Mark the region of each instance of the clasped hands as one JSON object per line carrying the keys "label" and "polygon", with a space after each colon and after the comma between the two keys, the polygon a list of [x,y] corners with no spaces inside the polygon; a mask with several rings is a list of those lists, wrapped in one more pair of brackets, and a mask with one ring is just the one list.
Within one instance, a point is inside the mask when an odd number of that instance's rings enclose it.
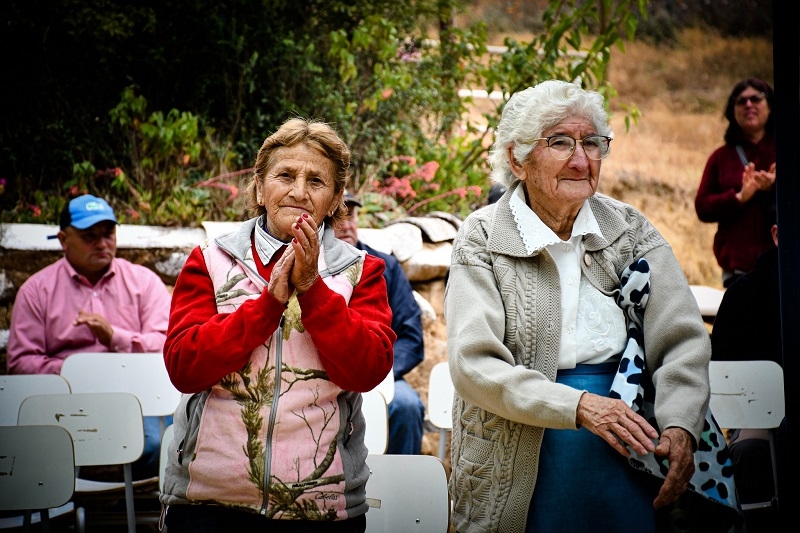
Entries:
{"label": "clasped hands", "polygon": [[73,322],[74,326],[86,325],[101,344],[109,348],[110,346],[114,331],[113,328],[107,320],[102,315],[81,310]]}
{"label": "clasped hands", "polygon": [[268,286],[269,293],[280,302],[286,304],[296,289],[298,296],[305,293],[319,277],[318,260],[320,249],[318,234],[318,226],[308,214],[303,213],[292,226],[291,231],[294,237],[274,266]]}
{"label": "clasped hands", "polygon": [[758,190],[768,190],[773,186],[776,176],[776,164],[773,162],[768,171],[755,171],[755,164],[751,162],[745,167],[742,177],[742,188],[736,195],[737,199],[742,203],[749,201]]}
{"label": "clasped hands", "polygon": [[[695,470],[692,437],[684,428],[671,427],[664,430],[661,435],[640,415],[634,411],[622,400],[610,398],[586,392],[582,395],[578,405],[576,420],[579,427],[583,427],[602,438],[618,452],[625,457],[629,457],[629,450],[625,447],[627,443],[639,456],[653,451],[658,456],[668,458],[669,470],[657,496],[653,503],[655,509],[673,503],[684,493]],[[658,439],[658,445],[654,444],[651,439]]]}

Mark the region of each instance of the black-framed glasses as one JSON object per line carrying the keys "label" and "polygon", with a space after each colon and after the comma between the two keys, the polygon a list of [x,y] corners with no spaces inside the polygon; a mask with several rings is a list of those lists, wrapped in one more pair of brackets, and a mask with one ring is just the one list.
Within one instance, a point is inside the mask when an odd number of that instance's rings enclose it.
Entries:
{"label": "black-framed glasses", "polygon": [[753,95],[745,96],[740,96],[736,99],[735,104],[737,106],[745,106],[748,101],[755,105],[759,104],[764,101],[766,97],[762,91],[758,93]]}
{"label": "black-framed glasses", "polygon": [[574,152],[577,143],[581,144],[588,159],[596,160],[600,160],[606,157],[610,151],[610,143],[612,139],[609,137],[592,134],[587,136],[582,139],[575,139],[574,137],[566,135],[555,135],[546,137],[531,139],[527,142],[546,141],[551,156],[558,160],[566,160],[570,158]]}

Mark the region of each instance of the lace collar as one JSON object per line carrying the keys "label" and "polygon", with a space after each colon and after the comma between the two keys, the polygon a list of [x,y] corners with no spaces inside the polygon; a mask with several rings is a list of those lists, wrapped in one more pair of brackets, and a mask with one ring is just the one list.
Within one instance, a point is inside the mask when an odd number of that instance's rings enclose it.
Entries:
{"label": "lace collar", "polygon": [[[526,248],[527,253],[531,255],[550,245],[562,242],[560,238],[547,226],[541,220],[526,203],[524,193],[524,182],[518,186],[509,200],[509,204],[521,238]],[[601,237],[601,231],[587,199],[582,206],[573,225],[571,241],[577,241],[587,234],[595,234]]]}

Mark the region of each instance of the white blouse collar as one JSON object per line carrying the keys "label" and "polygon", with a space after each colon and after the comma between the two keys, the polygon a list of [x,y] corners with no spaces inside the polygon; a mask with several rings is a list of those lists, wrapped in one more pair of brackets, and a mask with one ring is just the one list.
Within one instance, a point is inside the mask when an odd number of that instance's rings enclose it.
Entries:
{"label": "white blouse collar", "polygon": [[[528,254],[533,254],[550,245],[563,242],[548,226],[546,226],[531,208],[526,203],[524,193],[524,183],[520,183],[515,192],[510,198],[509,205],[514,217],[520,235],[525,245]],[[601,235],[601,231],[587,199],[582,205],[573,225],[571,241],[582,240],[574,238],[592,234]]]}

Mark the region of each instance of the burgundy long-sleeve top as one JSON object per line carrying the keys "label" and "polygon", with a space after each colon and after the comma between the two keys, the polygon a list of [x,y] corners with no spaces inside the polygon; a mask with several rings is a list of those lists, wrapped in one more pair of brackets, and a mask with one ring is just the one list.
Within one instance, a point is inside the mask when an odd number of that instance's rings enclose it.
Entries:
{"label": "burgundy long-sleeve top", "polygon": [[[695,209],[700,220],[704,222],[718,222],[718,228],[714,239],[713,250],[719,266],[725,271],[749,272],[754,268],[757,257],[763,252],[774,247],[770,230],[774,220],[775,190],[759,191],[747,202],[743,204],[736,199],[736,193],[741,190],[744,165],[736,149],[736,145],[727,144],[714,151],[708,160],[695,199]],[[745,142],[741,144],[749,162],[754,162],[756,170],[767,171],[775,160],[775,137],[768,134],[757,144]]]}

